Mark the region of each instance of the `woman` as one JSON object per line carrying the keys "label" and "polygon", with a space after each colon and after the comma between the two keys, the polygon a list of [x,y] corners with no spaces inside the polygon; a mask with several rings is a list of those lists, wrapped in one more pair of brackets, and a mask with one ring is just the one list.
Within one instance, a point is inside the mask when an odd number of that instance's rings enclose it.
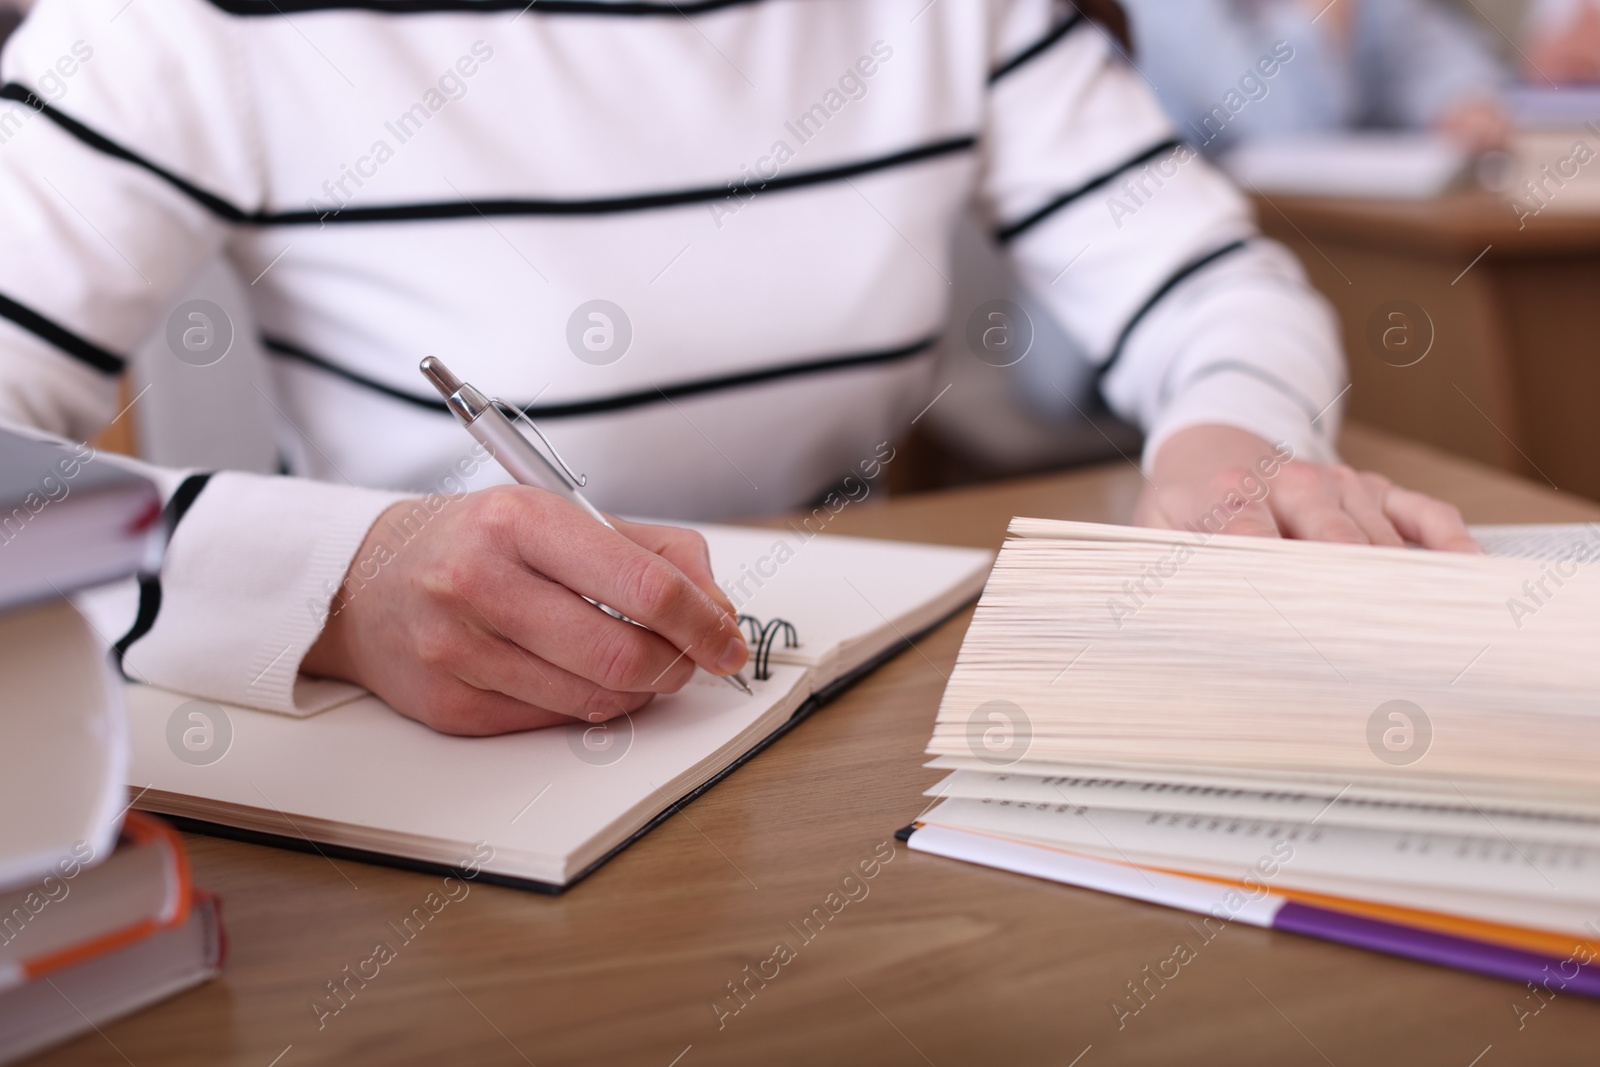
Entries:
{"label": "woman", "polygon": [[[1437,130],[1476,152],[1503,147],[1509,124],[1498,97],[1507,78],[1498,59],[1483,37],[1457,13],[1436,0],[1141,0],[1128,0],[1141,67],[1165,106],[1193,142],[1212,155],[1251,137],[1362,128]],[[1226,124],[1206,121],[1230,93],[1247,101],[1239,111],[1225,110]],[[1262,58],[1274,73],[1263,77]]]}
{"label": "woman", "polygon": [[[426,0],[378,11],[354,0],[183,0],[126,6],[110,21],[69,0],[42,0],[4,53],[0,145],[0,416],[60,434],[86,437],[116,415],[120,355],[154,327],[195,363],[217,343],[207,309],[170,305],[190,274],[221,250],[239,267],[276,364],[275,410],[293,477],[164,472],[175,529],[167,562],[119,646],[130,674],[209,698],[305,715],[366,689],[442,731],[485,733],[616,715],[683,685],[696,665],[726,675],[747,655],[696,536],[664,526],[601,527],[544,491],[507,486],[416,376],[418,358],[436,353],[466,378],[524,404],[590,479],[593,500],[609,510],[679,517],[774,511],[813,499],[937,400],[927,357],[948,303],[947,234],[968,199],[979,199],[1011,255],[1097,357],[1105,400],[1146,429],[1144,521],[1173,526],[1201,520],[1263,456],[1293,454],[1267,497],[1226,515],[1234,532],[1470,548],[1454,509],[1332,464],[1342,369],[1330,316],[1284,251],[1258,238],[1239,194],[1200,162],[1178,167],[1135,220],[1114,226],[1089,190],[1173,156],[1173,131],[1109,38],[1121,29],[1115,4],[1083,4],[1099,21],[1045,0],[711,0],[675,4]],[[651,633],[596,613],[582,593],[648,624]],[[414,494],[432,488],[447,505],[419,510]]]}

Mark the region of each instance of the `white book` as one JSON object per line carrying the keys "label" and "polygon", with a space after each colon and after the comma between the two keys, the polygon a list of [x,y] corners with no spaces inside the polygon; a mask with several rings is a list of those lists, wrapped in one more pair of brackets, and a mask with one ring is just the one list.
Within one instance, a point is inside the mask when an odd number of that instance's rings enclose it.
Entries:
{"label": "white book", "polygon": [[[1120,858],[1102,858],[1054,845],[939,825],[925,825],[909,836],[906,843],[914,850],[1181,909],[1234,922],[1273,928],[1291,890],[1279,880],[1287,865],[1274,857],[1242,874],[1211,876],[1133,865]],[[1499,934],[1500,942],[1534,952],[1557,950],[1547,961],[1532,957],[1524,980],[1543,978],[1542,964],[1558,966],[1576,944],[1593,943],[1596,922],[1585,907],[1527,901],[1452,890],[1381,887],[1331,879],[1326,887],[1303,891],[1315,894],[1315,904],[1348,914],[1361,912],[1362,903],[1383,909],[1368,916],[1392,923],[1417,923],[1422,929],[1489,941]],[[1414,957],[1479,970],[1457,947],[1443,956],[1423,955]],[[1389,937],[1353,942],[1384,951],[1395,951],[1397,938]],[[1396,915],[1394,907],[1432,915]],[[1500,929],[1472,928],[1472,923],[1487,923]],[[1302,927],[1298,932],[1330,937]],[[1501,977],[1523,977],[1494,970]]]}
{"label": "white book", "polygon": [[1486,827],[1476,834],[1422,833],[1260,819],[1220,817],[1164,811],[1141,811],[990,800],[953,799],[944,801],[923,817],[921,822],[1057,844],[1078,851],[1155,867],[1180,866],[1185,869],[1238,878],[1282,842],[1293,846],[1279,883],[1294,887],[1297,877],[1354,879],[1405,886],[1468,887],[1479,893],[1559,901],[1586,906],[1592,913],[1600,904],[1600,848],[1513,841]]}
{"label": "white book", "polygon": [[59,599],[0,615],[0,691],[4,691],[4,714],[0,714],[0,749],[5,765],[0,777],[0,800],[8,817],[0,821],[0,892],[39,882],[41,878],[106,858],[112,848],[126,800],[122,785],[127,768],[128,750],[120,684],[110,668],[105,643],[67,601]]}
{"label": "white book", "polygon": [[1426,199],[1438,196],[1462,180],[1470,165],[1471,155],[1441,136],[1405,132],[1314,134],[1254,139],[1229,152],[1220,162],[1224,169],[1249,190],[1272,194],[1365,198]]}
{"label": "white book", "polygon": [[[753,698],[702,672],[683,690],[603,726],[581,724],[489,738],[443,736],[368,697],[307,718],[212,704],[138,684],[127,688],[133,756],[128,783],[138,807],[178,818],[183,826],[380,862],[481,871],[484,879],[550,891],[569,886],[822,704],[843,685],[974,598],[994,559],[990,551],[754,529],[704,526],[715,572],[733,591],[742,613],[791,622],[800,643],[795,649],[773,646],[769,678],[752,680]],[[173,739],[192,727],[214,742],[226,732],[226,751],[214,760],[185,751]]]}
{"label": "white book", "polygon": [[1352,795],[1350,789],[1323,789],[1296,784],[1277,790],[1223,785],[1204,785],[1096,775],[1035,775],[957,770],[924,793],[928,797],[1003,801],[1023,804],[1074,805],[1118,810],[1156,811],[1211,818],[1268,820],[1283,823],[1406,831],[1414,833],[1498,837],[1525,843],[1600,847],[1600,814],[1532,812],[1502,807],[1487,799],[1482,804],[1463,800],[1461,795],[1419,799]]}
{"label": "white book", "polygon": [[1569,84],[1557,88],[1534,85],[1515,85],[1503,90],[1503,98],[1515,125],[1521,130],[1555,130],[1568,135],[1568,144],[1581,137],[1587,124],[1600,121],[1600,87]]}
{"label": "white book", "polygon": [[[959,831],[998,840],[1048,847],[1148,870],[1202,876],[1230,881],[1263,880],[1266,868],[1273,887],[1444,914],[1473,920],[1590,937],[1600,899],[1600,849],[1522,844],[1491,836],[1419,834],[1246,819],[1215,818],[1160,811],[1124,811],[1068,805],[1023,805],[998,801],[946,800],[923,815],[917,825]],[[910,834],[913,846],[922,829]]]}
{"label": "white book", "polygon": [[[1334,773],[1286,766],[1262,768],[1227,767],[1219,768],[1172,764],[1114,761],[1044,761],[1025,759],[1004,766],[1006,775],[1050,778],[1065,775],[1088,779],[1106,779],[1138,783],[1157,783],[1184,787],[1316,795],[1325,799],[1397,804],[1475,806],[1488,810],[1557,818],[1600,819],[1600,801],[1589,792],[1554,787],[1538,783],[1456,779],[1435,780],[1427,778],[1398,779]],[[993,759],[964,755],[939,755],[924,764],[930,768],[986,773],[996,770]]]}

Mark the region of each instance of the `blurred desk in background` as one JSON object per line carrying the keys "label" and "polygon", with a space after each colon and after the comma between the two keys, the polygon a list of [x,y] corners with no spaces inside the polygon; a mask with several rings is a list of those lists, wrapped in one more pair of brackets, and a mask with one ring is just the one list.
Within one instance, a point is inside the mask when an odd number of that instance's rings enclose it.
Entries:
{"label": "blurred desk in background", "polygon": [[1519,228],[1518,217],[1503,197],[1475,191],[1420,202],[1261,196],[1255,198],[1262,229],[1298,253],[1316,287],[1331,300],[1341,319],[1352,382],[1345,416],[1600,500],[1600,334],[1600,213],[1560,213],[1560,200]]}

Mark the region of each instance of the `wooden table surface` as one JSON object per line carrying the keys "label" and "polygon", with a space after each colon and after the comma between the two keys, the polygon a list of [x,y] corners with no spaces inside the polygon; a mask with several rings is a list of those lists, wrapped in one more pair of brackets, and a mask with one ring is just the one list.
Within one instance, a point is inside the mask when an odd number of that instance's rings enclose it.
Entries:
{"label": "wooden table surface", "polygon": [[1363,198],[1254,195],[1262,222],[1271,223],[1273,215],[1290,220],[1314,238],[1330,231],[1383,244],[1402,244],[1417,250],[1463,253],[1470,258],[1492,244],[1497,257],[1543,256],[1555,253],[1591,253],[1600,246],[1600,212],[1555,206],[1534,216],[1520,217],[1508,198],[1485,191],[1462,191],[1422,200],[1390,200]]}
{"label": "wooden table surface", "polygon": [[[553,898],[479,884],[443,911],[336,1014],[318,1021],[310,1003],[419,905],[439,878],[189,835],[196,881],[223,896],[231,955],[222,978],[41,1057],[37,1064],[293,1067],[314,1063],[699,1066],[708,1064],[947,1065],[1275,1064],[1540,1065],[1595,1063],[1600,1004],[1560,995],[1519,1025],[1514,1006],[1540,1007],[1524,987],[1260,929],[1229,926],[1119,1031],[1110,1003],[1191,935],[1187,914],[906,851],[891,835],[925,808],[922,792],[941,776],[921,767],[937,704],[971,612],[964,612],[918,642],[565,896]],[[1011,514],[1126,522],[1141,481],[1133,466],[1122,465],[847,508],[833,526],[843,533],[998,547]],[[1351,460],[1457,502],[1473,522],[1600,519],[1599,506],[1374,433],[1350,430],[1344,445]],[[873,855],[892,856],[811,942],[794,928]],[[795,954],[737,1013],[719,1019],[712,1006],[783,941]]]}

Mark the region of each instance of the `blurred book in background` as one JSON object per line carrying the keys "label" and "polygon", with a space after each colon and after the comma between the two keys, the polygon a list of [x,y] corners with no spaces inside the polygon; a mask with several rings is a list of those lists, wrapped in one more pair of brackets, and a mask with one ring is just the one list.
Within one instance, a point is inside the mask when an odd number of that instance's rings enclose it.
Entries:
{"label": "blurred book in background", "polygon": [[1221,158],[1221,166],[1249,191],[1267,194],[1390,199],[1428,199],[1471,183],[1472,155],[1443,137],[1418,133],[1339,133],[1263,138],[1245,143]]}
{"label": "blurred book in background", "polygon": [[1507,172],[1494,188],[1508,196],[1512,210],[1522,219],[1548,211],[1559,214],[1584,214],[1600,211],[1600,103],[1600,87],[1574,85],[1552,90],[1522,85],[1508,92],[1506,101],[1516,128],[1511,139]]}
{"label": "blurred book in background", "polygon": [[1600,120],[1600,86],[1571,85],[1556,89],[1524,85],[1507,90],[1504,98],[1514,126],[1519,130],[1542,129],[1575,129]]}

